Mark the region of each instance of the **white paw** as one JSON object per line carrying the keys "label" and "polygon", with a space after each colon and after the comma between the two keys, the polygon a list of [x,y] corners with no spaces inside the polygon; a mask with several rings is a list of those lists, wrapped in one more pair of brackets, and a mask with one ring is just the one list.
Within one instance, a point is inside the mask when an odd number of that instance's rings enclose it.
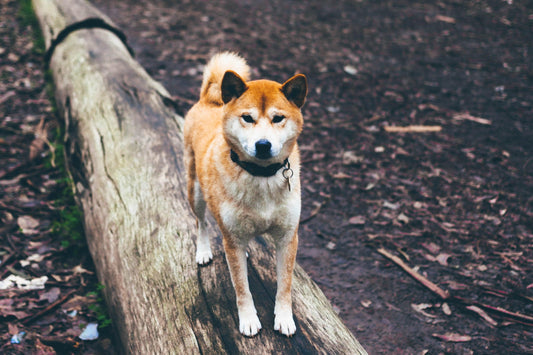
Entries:
{"label": "white paw", "polygon": [[254,309],[254,312],[244,312],[239,314],[239,329],[242,334],[246,336],[251,337],[257,334],[262,327],[258,317]]}
{"label": "white paw", "polygon": [[203,250],[197,250],[196,255],[196,260],[197,264],[201,265],[205,265],[209,263],[213,258],[213,256],[211,250],[207,250],[201,251]]}
{"label": "white paw", "polygon": [[275,316],[274,325],[274,330],[278,331],[284,335],[288,336],[292,336],[296,331],[296,327],[295,323],[293,319],[292,312],[281,312]]}

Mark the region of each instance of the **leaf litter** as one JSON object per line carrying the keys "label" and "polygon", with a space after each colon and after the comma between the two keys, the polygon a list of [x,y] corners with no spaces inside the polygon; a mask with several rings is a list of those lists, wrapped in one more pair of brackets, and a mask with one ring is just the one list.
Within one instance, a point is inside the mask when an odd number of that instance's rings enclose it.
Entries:
{"label": "leaf litter", "polygon": [[[58,135],[59,121],[48,98],[42,63],[42,52],[32,44],[34,34],[29,24],[23,24],[29,15],[20,10],[31,1],[0,0],[0,48],[8,53],[0,53],[0,71],[2,78],[0,85],[0,198],[0,340],[0,354],[59,354],[66,353],[89,354],[115,354],[111,341],[110,328],[103,328],[98,337],[94,336],[96,321],[100,315],[92,311],[92,306],[98,303],[97,298],[81,296],[99,288],[88,250],[82,246],[62,247],[60,237],[53,226],[64,206],[64,173],[56,165],[56,146],[49,141]],[[86,339],[94,339],[89,343],[76,337],[81,334],[85,324],[94,324],[86,331],[92,331]],[[71,308],[66,308],[75,297],[81,301]]]}

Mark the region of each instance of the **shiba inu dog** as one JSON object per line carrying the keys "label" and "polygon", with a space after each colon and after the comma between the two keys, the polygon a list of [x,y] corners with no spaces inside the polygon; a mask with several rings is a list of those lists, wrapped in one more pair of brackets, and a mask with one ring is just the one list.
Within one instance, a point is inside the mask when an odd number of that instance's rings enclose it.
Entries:
{"label": "shiba inu dog", "polygon": [[267,80],[249,81],[250,69],[243,58],[233,53],[226,52],[214,55],[205,68],[199,100],[186,115],[184,130],[185,154],[184,158],[187,171],[189,202],[198,220],[196,262],[201,265],[209,263],[213,257],[204,219],[206,207],[212,212],[223,234],[223,244],[232,282],[236,293],[240,332],[246,336],[254,336],[261,328],[248,283],[246,249],[250,240],[258,235],[270,234],[275,242],[276,254],[277,289],[274,312],[275,316],[274,329],[287,336],[294,335],[296,328],[292,312],[291,285],[298,241],[298,228],[301,206],[299,171],[300,160],[297,139],[302,129],[303,119],[300,109],[304,103],[307,93],[307,82],[305,76],[300,74],[294,76],[282,84]]}

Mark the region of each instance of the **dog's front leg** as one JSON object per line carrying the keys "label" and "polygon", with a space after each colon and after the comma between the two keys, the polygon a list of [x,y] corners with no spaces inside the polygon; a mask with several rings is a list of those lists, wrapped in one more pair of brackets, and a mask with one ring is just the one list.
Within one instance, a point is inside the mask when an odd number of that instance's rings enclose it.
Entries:
{"label": "dog's front leg", "polygon": [[276,242],[276,250],[277,262],[276,266],[277,274],[277,290],[275,307],[274,311],[275,315],[274,325],[274,329],[287,336],[293,335],[297,329],[293,318],[291,290],[292,284],[292,278],[296,255],[298,242],[298,235],[296,230],[293,236],[281,239]]}
{"label": "dog's front leg", "polygon": [[223,243],[233,285],[235,290],[236,296],[239,320],[239,329],[242,334],[246,336],[255,336],[261,328],[261,326],[249,287],[247,271],[247,264],[245,247],[236,242],[230,237],[223,236]]}

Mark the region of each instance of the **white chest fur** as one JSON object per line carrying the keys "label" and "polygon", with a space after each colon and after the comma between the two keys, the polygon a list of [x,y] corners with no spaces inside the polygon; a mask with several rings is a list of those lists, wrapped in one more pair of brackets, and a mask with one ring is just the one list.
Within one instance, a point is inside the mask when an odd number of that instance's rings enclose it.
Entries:
{"label": "white chest fur", "polygon": [[291,180],[292,188],[290,192],[287,183],[281,172],[269,178],[254,177],[244,173],[235,181],[227,181],[225,185],[226,191],[230,198],[223,202],[220,207],[220,215],[224,225],[232,235],[245,242],[258,235],[267,233],[276,238],[281,238],[293,233],[299,221],[301,206],[299,191],[295,175]]}

